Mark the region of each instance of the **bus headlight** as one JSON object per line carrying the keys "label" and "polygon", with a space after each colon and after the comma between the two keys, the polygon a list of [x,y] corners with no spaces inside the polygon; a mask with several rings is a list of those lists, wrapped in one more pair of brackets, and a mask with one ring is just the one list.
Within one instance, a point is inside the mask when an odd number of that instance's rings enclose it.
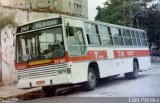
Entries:
{"label": "bus headlight", "polygon": [[60,69],[59,71],[58,69],[58,74],[66,74],[67,72],[67,70],[65,69]]}
{"label": "bus headlight", "polygon": [[21,79],[28,79],[28,74],[23,74],[25,75],[18,75],[18,79],[20,80]]}

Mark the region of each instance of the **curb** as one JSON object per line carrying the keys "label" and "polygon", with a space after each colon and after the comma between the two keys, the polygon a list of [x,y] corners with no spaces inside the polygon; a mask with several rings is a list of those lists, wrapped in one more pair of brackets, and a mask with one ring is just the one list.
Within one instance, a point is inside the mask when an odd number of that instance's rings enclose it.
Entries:
{"label": "curb", "polygon": [[44,94],[42,90],[38,88],[37,90],[29,91],[27,92],[26,90],[26,92],[13,95],[7,96],[1,96],[0,99],[0,103],[16,103],[20,101],[34,99],[44,97]]}

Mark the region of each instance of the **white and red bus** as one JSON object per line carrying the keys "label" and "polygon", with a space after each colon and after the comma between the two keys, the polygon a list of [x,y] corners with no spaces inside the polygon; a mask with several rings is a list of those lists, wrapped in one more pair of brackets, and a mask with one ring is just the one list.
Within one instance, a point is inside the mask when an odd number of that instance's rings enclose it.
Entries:
{"label": "white and red bus", "polygon": [[137,79],[139,71],[147,70],[150,65],[150,56],[149,49],[147,43],[147,38],[144,30],[127,27],[105,23],[95,21],[91,21],[79,18],[66,16],[60,16],[56,18],[51,18],[43,20],[37,21],[23,25],[17,28],[16,41],[16,68],[18,72],[18,88],[25,88],[42,87],[45,93],[50,94],[54,93],[57,86],[65,85],[69,84],[77,84],[82,83],[86,90],[92,90],[96,87],[97,79],[123,74],[126,78],[131,79]]}

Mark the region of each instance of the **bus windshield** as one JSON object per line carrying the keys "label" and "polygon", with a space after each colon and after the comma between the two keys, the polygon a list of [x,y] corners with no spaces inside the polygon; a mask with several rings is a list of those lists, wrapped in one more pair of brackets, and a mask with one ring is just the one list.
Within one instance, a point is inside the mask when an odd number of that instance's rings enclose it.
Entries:
{"label": "bus windshield", "polygon": [[17,61],[18,63],[32,61],[48,59],[59,57],[65,56],[64,55],[64,45],[62,31],[62,27],[56,27],[54,28],[48,29],[36,31],[22,34],[17,35],[16,39],[17,49],[16,48],[17,56]]}

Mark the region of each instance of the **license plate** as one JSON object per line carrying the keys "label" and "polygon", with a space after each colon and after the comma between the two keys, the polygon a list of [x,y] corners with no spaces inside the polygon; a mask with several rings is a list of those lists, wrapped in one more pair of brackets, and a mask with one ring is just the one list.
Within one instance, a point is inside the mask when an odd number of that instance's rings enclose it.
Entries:
{"label": "license plate", "polygon": [[38,81],[37,80],[36,85],[44,85],[45,83],[45,81]]}

